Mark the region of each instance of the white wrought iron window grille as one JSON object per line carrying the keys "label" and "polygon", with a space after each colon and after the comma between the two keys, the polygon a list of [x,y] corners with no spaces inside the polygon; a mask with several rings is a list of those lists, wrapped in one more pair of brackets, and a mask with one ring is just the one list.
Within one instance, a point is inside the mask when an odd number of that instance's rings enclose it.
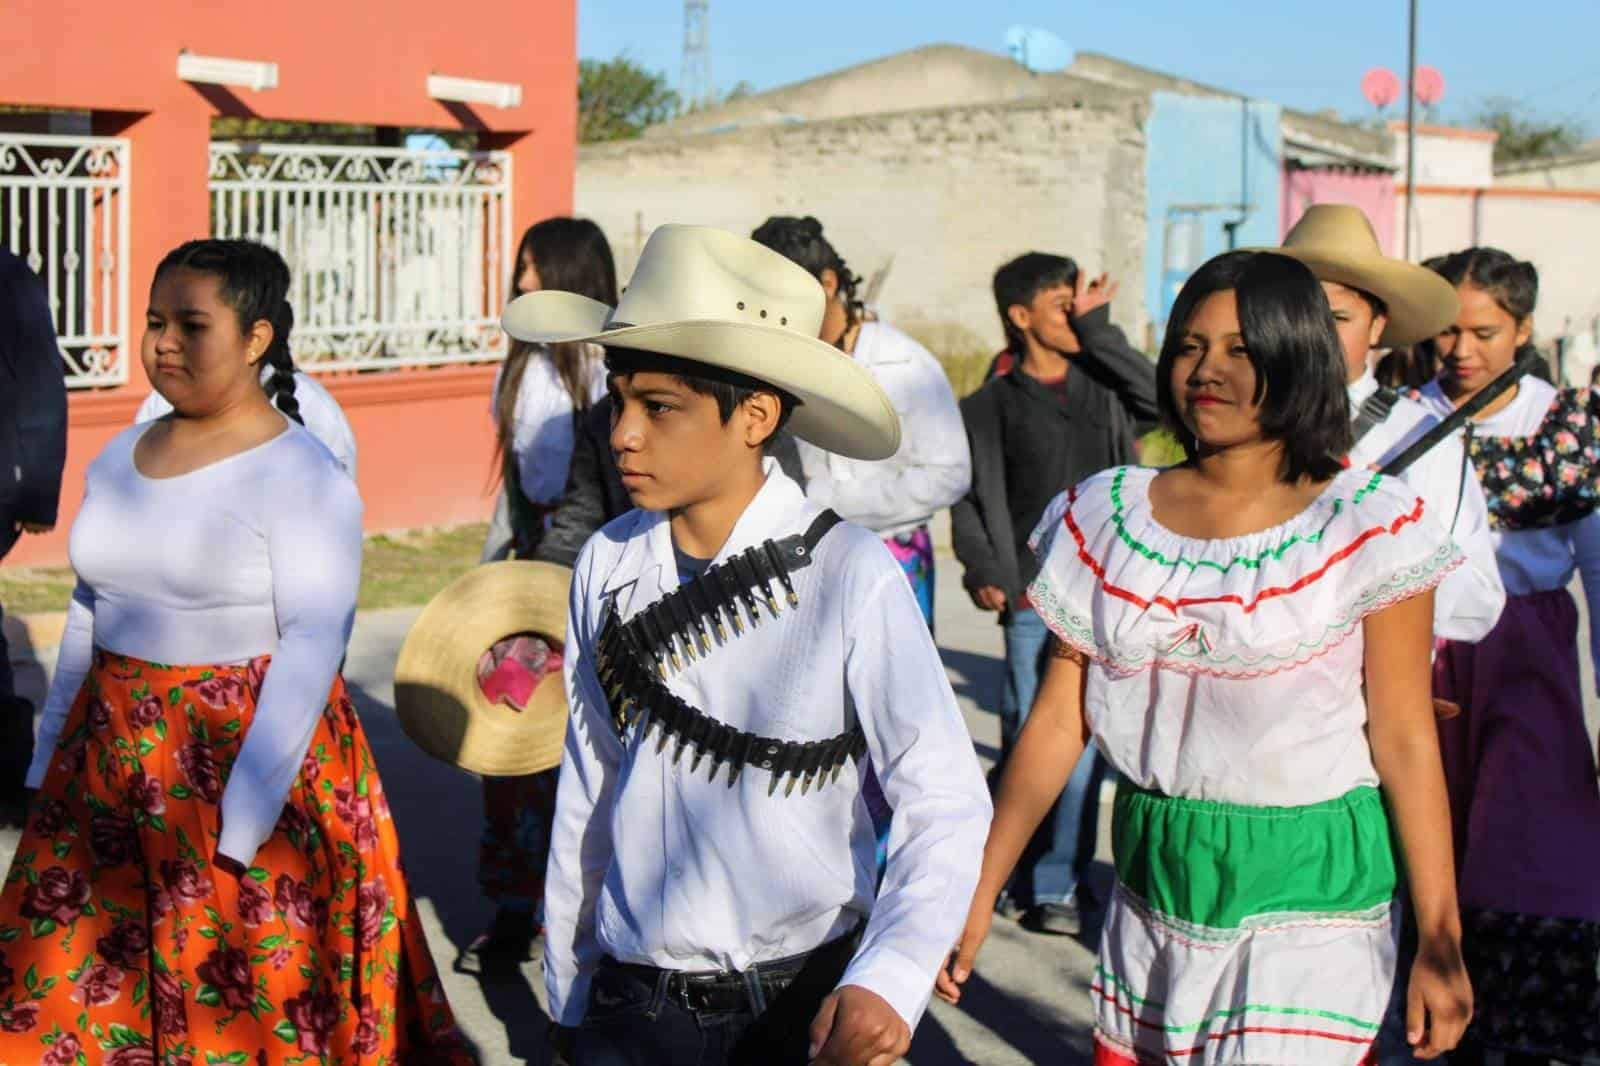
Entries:
{"label": "white wrought iron window grille", "polygon": [[502,151],[427,150],[213,142],[209,161],[213,235],[257,240],[277,249],[292,268],[291,298],[296,322],[290,343],[297,363],[307,370],[364,370],[502,359],[507,342],[499,324],[515,253],[511,228],[511,155]]}
{"label": "white wrought iron window grille", "polygon": [[47,291],[69,388],[119,385],[129,380],[128,279],[130,145],[126,138],[0,133],[0,243],[23,259],[40,276]]}

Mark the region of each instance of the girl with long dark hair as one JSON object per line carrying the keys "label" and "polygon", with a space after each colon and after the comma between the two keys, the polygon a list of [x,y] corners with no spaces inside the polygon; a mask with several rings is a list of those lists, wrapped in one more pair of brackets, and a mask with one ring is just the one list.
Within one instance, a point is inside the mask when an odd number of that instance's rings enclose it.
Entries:
{"label": "girl with long dark hair", "polygon": [[[575,441],[576,420],[605,394],[603,355],[598,345],[566,344],[542,345],[513,340],[493,391],[492,410],[496,432],[496,461],[508,508],[510,541],[486,545],[486,557],[502,557],[510,551],[520,558],[531,558],[564,487]],[[540,290],[573,292],[614,306],[618,295],[612,252],[601,228],[587,219],[556,217],[532,225],[522,236],[512,283],[513,297]]]}
{"label": "girl with long dark hair", "polygon": [[[1468,965],[1481,1007],[1464,1049],[1451,1062],[1481,1063],[1486,1050],[1505,1052],[1510,1063],[1600,1061],[1600,793],[1580,682],[1577,606],[1568,588],[1580,573],[1591,619],[1600,615],[1600,517],[1595,512],[1595,469],[1600,466],[1600,404],[1593,389],[1559,390],[1529,372],[1469,423],[1466,444],[1486,498],[1507,604],[1497,626],[1477,644],[1447,643],[1434,670],[1436,694],[1459,705],[1462,713],[1438,725],[1452,804]],[[1418,397],[1441,419],[1513,365],[1530,346],[1539,280],[1534,266],[1498,249],[1479,246],[1441,257],[1431,265],[1456,288],[1461,308],[1456,321],[1434,340],[1441,373]],[[1592,634],[1590,653],[1600,663],[1600,643]]]}
{"label": "girl with long dark hair", "polygon": [[[361,564],[361,500],[327,449],[300,425],[287,344],[289,271],[277,253],[250,241],[201,240],[183,244],[162,260],[153,280],[142,349],[145,370],[174,412],[118,434],[88,469],[84,505],[72,529],[71,554],[78,579],[28,781],[39,793],[0,901],[0,1061],[102,1062],[470,1061],[451,1019],[400,864],[397,839],[366,737],[338,672],[354,616]],[[271,365],[272,400],[262,385],[261,364]]]}
{"label": "girl with long dark hair", "polygon": [[1407,1038],[1425,1058],[1453,1048],[1470,1014],[1471,996],[1461,959],[1447,808],[1428,682],[1433,587],[1462,557],[1440,525],[1401,483],[1341,464],[1352,443],[1344,358],[1326,296],[1307,267],[1282,255],[1238,251],[1210,260],[1183,286],[1171,314],[1157,369],[1159,407],[1184,446],[1186,462],[1165,471],[1120,466],[1091,477],[1054,502],[1033,536],[1043,566],[1029,594],[1056,639],[1045,678],[1006,768],[969,922],[940,994],[956,1000],[991,923],[997,893],[1091,737],[1122,775],[1113,822],[1116,879],[1094,980],[1096,1064],[1355,1062],[1372,1048],[1396,974],[1392,904],[1401,871],[1409,878],[1421,945],[1409,978]]}
{"label": "girl with long dark hair", "polygon": [[[492,532],[486,558],[512,553],[519,558],[532,558],[567,483],[579,421],[604,394],[606,378],[603,350],[594,344],[535,344],[514,340],[496,383],[492,408],[496,424],[497,455],[509,521],[509,539]],[[483,779],[485,818],[478,868],[479,885],[497,907],[490,925],[464,952],[486,970],[507,969],[529,958],[538,931],[558,769],[534,775]],[[602,230],[590,220],[556,217],[532,225],[522,237],[512,289],[515,296],[542,290],[573,292],[611,306],[617,302],[617,284],[612,252]],[[498,662],[509,654],[533,670],[546,670],[560,662],[528,637],[502,642],[490,655]]]}

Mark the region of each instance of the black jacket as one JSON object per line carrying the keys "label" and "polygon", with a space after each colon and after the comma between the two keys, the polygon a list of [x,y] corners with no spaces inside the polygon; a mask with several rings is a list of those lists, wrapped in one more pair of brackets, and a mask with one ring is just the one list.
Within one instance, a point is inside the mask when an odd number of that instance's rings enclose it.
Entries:
{"label": "black jacket", "polygon": [[57,519],[59,494],[66,454],[67,410],[63,363],[43,282],[27,264],[10,252],[0,248],[0,558],[10,549],[17,537],[16,524],[23,521],[53,526]]}
{"label": "black jacket", "polygon": [[1026,542],[1051,499],[1070,486],[1107,467],[1135,462],[1134,439],[1155,426],[1158,418],[1154,364],[1129,344],[1121,329],[1111,323],[1107,306],[1072,322],[1084,351],[1070,360],[1064,405],[1055,393],[1006,360],[998,360],[987,383],[960,403],[972,457],[972,487],[952,508],[953,549],[965,568],[964,583],[970,592],[984,586],[999,586],[1014,603],[1039,570]]}
{"label": "black jacket", "polygon": [[[534,559],[571,567],[588,538],[608,522],[634,508],[622,483],[609,443],[613,403],[608,395],[580,416],[567,483],[550,524],[534,552]],[[787,432],[782,432],[772,444],[771,453],[788,476],[804,487],[805,481],[795,441]]]}

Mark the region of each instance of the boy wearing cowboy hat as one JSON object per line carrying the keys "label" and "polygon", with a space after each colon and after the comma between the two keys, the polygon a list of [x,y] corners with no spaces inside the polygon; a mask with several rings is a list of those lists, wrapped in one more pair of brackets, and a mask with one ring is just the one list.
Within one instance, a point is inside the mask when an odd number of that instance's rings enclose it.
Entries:
{"label": "boy wearing cowboy hat", "polygon": [[[890,402],[862,367],[817,339],[825,298],[806,270],[752,241],[710,228],[666,225],[654,232],[616,309],[565,292],[531,292],[510,304],[503,323],[512,336],[535,343],[587,339],[606,345],[615,412],[610,443],[634,508],[592,537],[574,564],[565,664],[570,711],[546,888],[546,981],[557,1044],[579,1065],[644,1062],[888,1064],[905,1052],[974,888],[991,809],[970,739],[915,600],[897,564],[875,535],[816,508],[763,452],[778,429],[853,459],[883,459],[897,450],[900,430]],[[887,868],[878,887],[873,826],[859,791],[868,758],[894,811]]]}
{"label": "boy wearing cowboy hat", "polygon": [[[1396,348],[1432,337],[1454,321],[1458,301],[1451,285],[1429,269],[1382,255],[1369,219],[1354,205],[1311,205],[1276,250],[1309,266],[1327,294],[1347,360],[1348,386],[1357,441],[1348,459],[1352,465],[1377,469],[1404,450],[1437,421],[1421,404],[1388,388],[1380,388],[1368,363],[1373,348]],[[1429,512],[1443,517],[1467,561],[1437,588],[1435,603],[1435,636],[1473,643],[1483,638],[1496,624],[1505,600],[1481,489],[1457,437],[1451,437],[1434,446],[1399,476],[1421,496]]]}

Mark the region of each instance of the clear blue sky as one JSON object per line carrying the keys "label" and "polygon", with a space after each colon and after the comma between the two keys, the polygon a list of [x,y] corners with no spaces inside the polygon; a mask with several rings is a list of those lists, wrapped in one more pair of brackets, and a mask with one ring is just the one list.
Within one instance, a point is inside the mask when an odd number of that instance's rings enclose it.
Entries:
{"label": "clear blue sky", "polygon": [[[763,90],[925,44],[950,42],[1003,53],[1006,27],[1017,23],[1050,29],[1080,51],[1093,51],[1309,111],[1330,107],[1349,115],[1369,112],[1359,90],[1360,75],[1372,66],[1387,66],[1405,77],[1406,0],[1345,0],[1337,4],[1294,0],[830,0],[709,0],[713,80],[724,90],[743,80]],[[1579,119],[1590,136],[1600,136],[1600,0],[1420,0],[1419,62],[1438,67],[1448,84],[1442,117],[1459,117],[1488,95],[1516,96],[1544,116]],[[598,59],[623,54],[678,81],[683,33],[682,0],[579,0],[579,54]]]}

